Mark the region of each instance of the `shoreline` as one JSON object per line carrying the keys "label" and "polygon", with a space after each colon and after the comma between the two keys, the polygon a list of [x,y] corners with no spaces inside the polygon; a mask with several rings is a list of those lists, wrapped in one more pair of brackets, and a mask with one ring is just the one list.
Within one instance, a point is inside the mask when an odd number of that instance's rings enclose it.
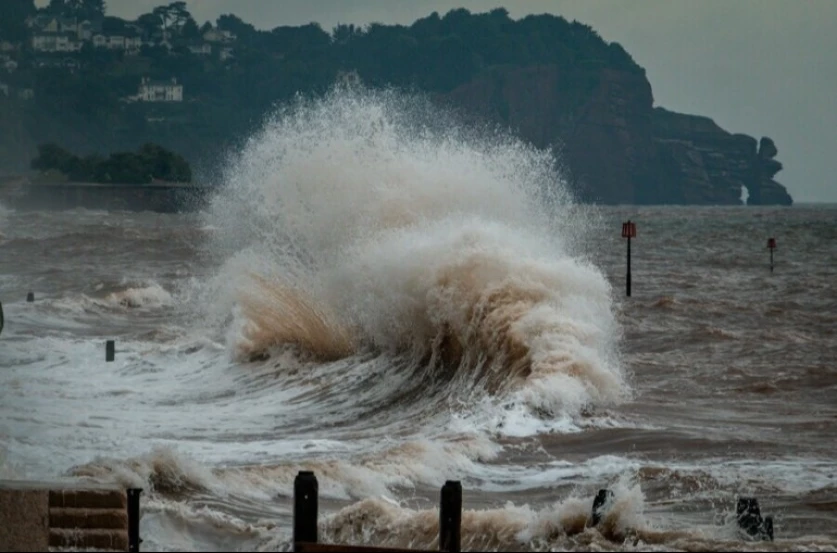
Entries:
{"label": "shoreline", "polygon": [[19,177],[14,179],[3,179],[0,183],[0,202],[11,209],[34,210],[63,210],[76,208],[133,211],[148,211],[164,213],[191,212],[199,210],[209,187],[195,183],[157,182],[142,184],[130,184],[54,181],[37,180],[26,177]]}

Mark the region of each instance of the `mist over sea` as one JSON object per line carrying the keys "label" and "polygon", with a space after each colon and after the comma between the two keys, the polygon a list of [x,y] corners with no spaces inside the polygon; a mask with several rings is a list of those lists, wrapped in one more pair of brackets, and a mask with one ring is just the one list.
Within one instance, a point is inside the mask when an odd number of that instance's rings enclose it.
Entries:
{"label": "mist over sea", "polygon": [[[301,100],[277,111],[227,162],[222,186],[199,213],[171,214],[89,211],[17,211],[0,206],[0,295],[6,319],[0,339],[0,478],[93,481],[143,488],[141,530],[144,551],[287,550],[291,547],[292,486],[298,470],[314,470],[320,485],[320,535],[323,542],[438,548],[438,491],[446,479],[461,480],[463,488],[462,550],[837,550],[837,206],[753,207],[601,207],[576,204],[562,181],[559,161],[492,127],[463,126],[419,97],[338,87],[319,100]],[[764,514],[774,516],[776,543],[747,541],[735,526],[735,501],[741,495],[757,496]],[[625,298],[625,245],[619,230],[628,217],[638,225],[633,244],[633,296]],[[593,496],[604,486],[614,490],[615,499],[600,527],[587,527]],[[767,237],[776,237],[775,272],[769,272]],[[116,340],[116,361],[105,363],[106,339]]]}

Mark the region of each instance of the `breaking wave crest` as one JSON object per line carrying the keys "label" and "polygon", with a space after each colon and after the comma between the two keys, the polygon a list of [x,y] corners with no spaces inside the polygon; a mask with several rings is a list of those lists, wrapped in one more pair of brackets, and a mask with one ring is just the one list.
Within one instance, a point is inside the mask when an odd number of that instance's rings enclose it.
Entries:
{"label": "breaking wave crest", "polygon": [[346,327],[331,313],[327,312],[302,290],[294,288],[277,280],[271,281],[258,275],[252,275],[254,287],[243,291],[240,301],[247,318],[244,326],[242,339],[238,344],[238,354],[242,357],[252,356],[275,346],[291,344],[321,360],[332,360],[346,357],[355,352],[354,340]]}
{"label": "breaking wave crest", "polygon": [[290,346],[321,360],[336,360],[361,352],[406,357],[440,375],[476,384],[495,395],[518,389],[528,406],[552,412],[620,400],[627,388],[617,357],[619,331],[612,309],[611,290],[603,274],[577,251],[587,214],[572,202],[557,172],[555,158],[491,128],[472,129],[455,123],[455,117],[421,99],[392,92],[338,87],[319,100],[299,100],[272,117],[230,163],[225,184],[206,213],[216,228],[211,249],[225,260],[213,287],[215,314],[229,325],[231,347],[240,360],[265,358],[273,348]]}
{"label": "breaking wave crest", "polygon": [[46,300],[46,304],[57,310],[80,314],[85,313],[98,313],[106,311],[122,311],[139,308],[152,309],[172,306],[175,302],[173,294],[154,281],[140,282],[130,282],[124,281],[117,283],[97,283],[90,292],[77,294]]}

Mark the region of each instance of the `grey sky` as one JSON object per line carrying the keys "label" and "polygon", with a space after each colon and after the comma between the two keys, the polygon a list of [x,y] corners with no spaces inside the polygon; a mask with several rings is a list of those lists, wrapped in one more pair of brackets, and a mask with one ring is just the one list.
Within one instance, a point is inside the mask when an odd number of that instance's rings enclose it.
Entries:
{"label": "grey sky", "polygon": [[[797,202],[824,201],[837,202],[837,179],[834,172],[837,149],[837,0],[411,0],[187,0],[187,5],[199,24],[225,13],[233,13],[260,28],[318,22],[328,31],[338,22],[361,24],[372,22],[407,24],[436,10],[442,14],[455,7],[464,7],[476,13],[504,5],[515,19],[530,13],[552,13],[592,25],[606,40],[620,42],[639,64],[645,67],[654,92],[655,103],[673,110],[710,116],[726,130],[760,136],[767,135],[775,139],[784,168],[777,176]],[[106,0],[110,14],[131,18],[165,2],[158,0]]]}

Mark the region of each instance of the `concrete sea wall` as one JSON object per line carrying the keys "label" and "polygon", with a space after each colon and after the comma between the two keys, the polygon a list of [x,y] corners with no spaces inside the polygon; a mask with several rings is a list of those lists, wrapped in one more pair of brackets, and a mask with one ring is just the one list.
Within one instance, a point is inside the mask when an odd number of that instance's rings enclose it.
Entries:
{"label": "concrete sea wall", "polygon": [[[46,551],[51,548],[94,549],[101,550],[128,551],[131,531],[130,526],[129,492],[123,489],[91,486],[78,487],[52,483],[16,481],[0,481],[0,551],[20,552],[31,551]],[[138,512],[134,517],[138,523]]]}

